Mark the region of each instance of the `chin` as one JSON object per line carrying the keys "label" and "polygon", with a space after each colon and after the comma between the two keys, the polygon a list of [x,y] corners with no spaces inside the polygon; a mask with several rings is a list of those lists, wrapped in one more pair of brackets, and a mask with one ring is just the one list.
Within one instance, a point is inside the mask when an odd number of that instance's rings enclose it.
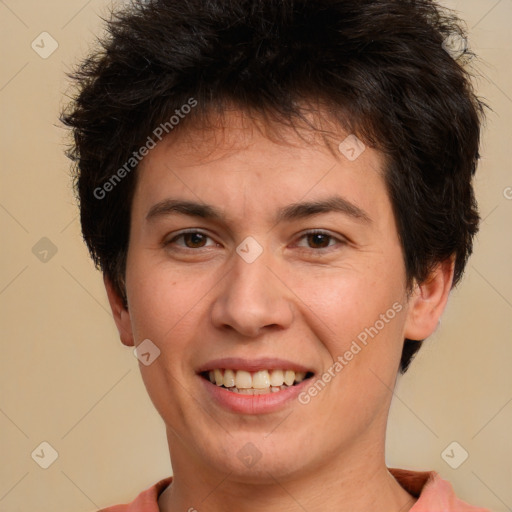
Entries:
{"label": "chin", "polygon": [[220,474],[229,475],[230,480],[248,484],[275,484],[275,480],[284,481],[302,472],[306,472],[307,461],[305,455],[304,444],[295,436],[295,442],[290,443],[290,436],[277,434],[237,432],[224,435],[223,443],[218,440],[201,446],[199,456],[214,471]]}

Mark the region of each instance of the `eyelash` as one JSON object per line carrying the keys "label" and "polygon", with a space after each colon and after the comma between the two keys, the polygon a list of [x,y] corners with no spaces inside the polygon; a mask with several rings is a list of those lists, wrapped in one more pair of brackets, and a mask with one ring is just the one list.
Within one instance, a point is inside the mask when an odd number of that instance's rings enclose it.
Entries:
{"label": "eyelash", "polygon": [[[310,230],[303,233],[299,236],[298,241],[305,239],[309,236],[321,235],[328,238],[329,242],[333,240],[342,245],[346,245],[347,241],[341,238],[336,237],[328,232],[316,229]],[[213,240],[209,235],[200,230],[194,229],[183,231],[174,236],[171,240],[165,241],[163,245],[168,246],[172,244],[181,238],[188,234],[199,234]],[[302,247],[303,250],[310,250],[316,252],[323,252],[336,245],[337,244],[330,244],[326,247],[318,248]],[[194,250],[206,248],[205,247],[193,248],[183,246],[179,246],[181,249],[194,251]]]}

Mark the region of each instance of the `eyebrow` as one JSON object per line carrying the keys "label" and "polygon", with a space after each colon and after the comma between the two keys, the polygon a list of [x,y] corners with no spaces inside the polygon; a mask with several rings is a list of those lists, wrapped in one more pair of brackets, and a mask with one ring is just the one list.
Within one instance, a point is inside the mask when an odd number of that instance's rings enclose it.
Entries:
{"label": "eyebrow", "polygon": [[[337,212],[362,222],[367,223],[371,223],[371,218],[366,212],[341,196],[333,196],[325,199],[307,202],[293,203],[284,207],[279,209],[275,218],[276,223],[301,219],[324,213]],[[175,214],[180,214],[197,217],[215,220],[224,220],[225,216],[222,211],[211,205],[203,203],[185,200],[178,200],[169,198],[159,202],[152,206],[146,216],[146,220],[150,221],[160,217]]]}
{"label": "eyebrow", "polygon": [[326,199],[308,202],[296,203],[289,205],[279,210],[276,219],[277,222],[294,220],[304,218],[315,215],[324,213],[337,212],[360,221],[367,223],[371,222],[370,216],[363,210],[341,196],[333,196]]}
{"label": "eyebrow", "polygon": [[165,199],[152,206],[146,216],[146,220],[150,221],[158,217],[166,216],[174,213],[217,220],[221,220],[225,217],[218,209],[210,205],[186,200]]}

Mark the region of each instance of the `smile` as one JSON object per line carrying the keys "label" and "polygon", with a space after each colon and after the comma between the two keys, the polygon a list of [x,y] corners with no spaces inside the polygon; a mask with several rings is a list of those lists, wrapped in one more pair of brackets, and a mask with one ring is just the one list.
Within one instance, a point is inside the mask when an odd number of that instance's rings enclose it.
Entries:
{"label": "smile", "polygon": [[249,395],[258,395],[279,392],[301,383],[313,374],[291,370],[276,369],[270,370],[260,370],[252,372],[243,370],[227,369],[215,369],[207,372],[203,372],[203,377],[208,379],[211,383],[235,393]]}

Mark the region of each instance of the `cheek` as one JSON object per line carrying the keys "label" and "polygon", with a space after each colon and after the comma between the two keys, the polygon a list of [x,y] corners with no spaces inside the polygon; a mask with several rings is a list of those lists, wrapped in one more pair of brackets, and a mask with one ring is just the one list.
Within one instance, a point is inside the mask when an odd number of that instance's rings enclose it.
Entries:
{"label": "cheek", "polygon": [[[340,342],[353,337],[379,320],[380,315],[386,313],[396,301],[401,301],[400,278],[381,272],[377,268],[360,270],[353,268],[349,270],[331,271],[322,273],[310,274],[295,278],[293,288],[300,301],[306,306],[302,311],[310,317],[314,317],[324,325],[326,331],[340,336]],[[392,311],[390,315],[394,318],[396,311]]]}
{"label": "cheek", "polygon": [[[394,269],[381,261],[374,264],[346,267],[330,274],[308,275],[296,280],[296,292],[303,302],[302,315],[309,327],[313,329],[318,340],[318,348],[323,352],[324,372],[330,368],[336,375],[343,374],[333,388],[343,387],[345,391],[354,388],[346,397],[357,397],[361,385],[368,388],[370,394],[377,400],[388,394],[387,389],[392,388],[401,355],[406,306],[403,285],[404,278],[400,264]],[[332,367],[334,361],[338,361],[341,356],[343,369],[336,372]]]}
{"label": "cheek", "polygon": [[160,354],[149,366],[139,365],[143,380],[153,403],[164,419],[171,409],[180,415],[184,415],[184,406],[180,391],[183,387],[183,376],[190,371],[190,341],[194,336],[197,326],[201,322],[198,317],[204,314],[201,308],[204,303],[206,286],[204,282],[192,277],[186,279],[175,272],[155,262],[143,262],[133,258],[127,267],[127,288],[130,304],[130,314],[134,336],[137,344],[146,339],[150,340],[160,349]]}
{"label": "cheek", "polygon": [[134,258],[132,267],[127,269],[127,290],[130,301],[130,313],[135,339],[139,340],[149,338],[159,345],[172,343],[176,349],[181,340],[186,343],[186,330],[197,324],[197,317],[206,298],[205,293],[210,287],[202,280],[197,279],[197,275],[188,277],[162,265],[157,264],[143,265]]}

